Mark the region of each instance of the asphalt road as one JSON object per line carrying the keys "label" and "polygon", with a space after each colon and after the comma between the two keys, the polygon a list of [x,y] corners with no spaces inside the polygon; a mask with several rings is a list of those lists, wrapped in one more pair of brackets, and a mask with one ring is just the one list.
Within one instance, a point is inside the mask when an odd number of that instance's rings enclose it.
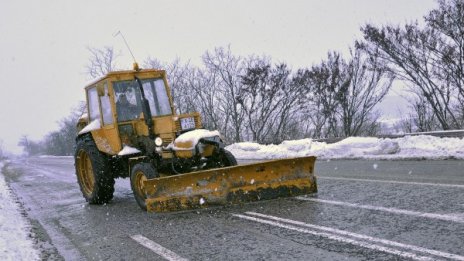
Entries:
{"label": "asphalt road", "polygon": [[99,206],[86,204],[82,197],[75,178],[73,160],[69,158],[29,158],[12,162],[6,174],[9,183],[25,210],[32,224],[36,242],[42,251],[42,259],[61,260],[246,260],[464,260],[464,161],[455,160],[435,161],[378,161],[350,160],[316,161],[319,192],[314,196],[263,201],[244,205],[212,208],[179,213],[159,214],[142,212],[133,199],[128,180],[117,180],[115,196],[110,204]]}

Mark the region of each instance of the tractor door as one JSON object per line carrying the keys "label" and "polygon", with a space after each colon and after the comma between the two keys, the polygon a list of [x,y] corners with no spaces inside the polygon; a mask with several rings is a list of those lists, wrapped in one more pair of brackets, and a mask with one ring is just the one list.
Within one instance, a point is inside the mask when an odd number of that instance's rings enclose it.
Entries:
{"label": "tractor door", "polygon": [[98,130],[92,131],[92,135],[99,150],[110,155],[116,155],[121,149],[121,144],[118,133],[117,125],[114,118],[114,107],[111,101],[111,93],[108,87],[108,80],[104,80],[96,84],[96,86],[88,90],[89,106],[91,113],[98,117],[101,123],[101,128]]}
{"label": "tractor door", "polygon": [[108,140],[111,146],[113,151],[118,152],[122,149],[119,137],[118,129],[117,124],[114,118],[114,108],[111,102],[114,99],[111,99],[112,92],[109,92],[108,81],[104,80],[106,81],[100,82],[101,86],[96,87],[101,89],[102,91],[99,96],[102,115],[102,128],[104,135]]}

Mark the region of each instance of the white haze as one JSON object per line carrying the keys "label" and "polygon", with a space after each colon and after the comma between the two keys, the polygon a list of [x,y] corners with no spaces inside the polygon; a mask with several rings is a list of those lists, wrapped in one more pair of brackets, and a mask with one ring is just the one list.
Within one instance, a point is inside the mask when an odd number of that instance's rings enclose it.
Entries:
{"label": "white haze", "polygon": [[18,153],[17,142],[22,134],[37,140],[50,131],[58,129],[57,121],[68,115],[72,107],[84,98],[83,87],[89,80],[84,68],[89,56],[86,46],[98,47],[112,46],[123,55],[118,59],[120,67],[129,67],[132,61],[121,39],[111,36],[120,29],[125,35],[136,57],[141,62],[149,56],[168,62],[178,57],[197,65],[201,63],[201,55],[207,50],[230,44],[233,53],[238,55],[267,54],[276,62],[287,62],[292,68],[307,67],[324,59],[328,50],[336,50],[346,54],[353,41],[361,36],[358,28],[367,22],[373,22],[377,24],[396,23],[419,19],[437,4],[432,0],[403,0],[299,1],[202,1],[103,1],[15,0],[3,0],[0,9],[0,86],[1,90],[0,115],[0,137],[6,149]]}

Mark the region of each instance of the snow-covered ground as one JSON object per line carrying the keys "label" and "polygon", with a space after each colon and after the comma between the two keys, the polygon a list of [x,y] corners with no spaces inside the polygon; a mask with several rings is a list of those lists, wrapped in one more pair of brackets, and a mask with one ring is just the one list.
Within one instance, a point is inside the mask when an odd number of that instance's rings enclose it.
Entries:
{"label": "snow-covered ground", "polygon": [[30,227],[26,219],[20,213],[18,204],[15,201],[8,187],[5,182],[4,176],[1,172],[4,166],[3,162],[0,162],[0,260],[39,260],[39,253],[33,246],[33,242],[29,236]]}
{"label": "snow-covered ground", "polygon": [[451,158],[464,159],[464,139],[456,138],[441,138],[432,136],[420,135],[418,136],[406,136],[402,138],[392,139],[388,139],[368,137],[351,137],[336,143],[330,144],[322,142],[318,142],[308,139],[285,141],[278,145],[262,145],[255,143],[245,142],[233,144],[226,147],[237,159],[274,159],[296,157],[309,156],[313,155],[321,159],[415,159],[419,158],[424,159],[447,159]]}
{"label": "snow-covered ground", "polygon": [[[285,141],[278,145],[265,145],[249,142],[236,143],[225,147],[238,159],[249,159],[253,160],[266,159],[276,159],[307,156],[316,156],[320,159],[383,159],[387,160],[416,159],[464,159],[464,139],[458,138],[443,138],[426,135],[419,135],[393,139],[385,138],[363,137],[350,137],[336,143],[328,144],[324,142],[319,142],[308,139]],[[41,157],[72,158],[72,156],[39,156]]]}

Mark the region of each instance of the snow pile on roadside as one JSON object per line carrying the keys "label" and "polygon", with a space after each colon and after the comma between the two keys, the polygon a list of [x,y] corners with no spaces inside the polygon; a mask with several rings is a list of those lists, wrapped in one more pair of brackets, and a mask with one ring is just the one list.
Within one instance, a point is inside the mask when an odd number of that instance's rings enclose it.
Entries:
{"label": "snow pile on roadside", "polygon": [[37,250],[33,246],[32,240],[28,236],[29,230],[26,219],[20,214],[19,207],[15,202],[1,172],[4,163],[0,162],[0,260],[39,260],[39,255]]}
{"label": "snow pile on roadside", "polygon": [[48,155],[41,155],[37,157],[42,158],[49,158],[62,159],[66,159],[70,158],[69,159],[74,158],[74,156],[64,156]]}
{"label": "snow pile on roadside", "polygon": [[411,159],[419,158],[434,159],[456,158],[464,160],[464,140],[457,138],[443,138],[421,135],[419,136],[408,136],[396,139],[385,139],[369,137],[350,137],[336,143],[330,144],[323,142],[316,142],[311,139],[306,139],[289,141],[285,141],[278,145],[262,145],[255,143],[247,142],[238,143],[225,147],[239,159],[275,159],[308,156],[314,155],[322,159]]}

